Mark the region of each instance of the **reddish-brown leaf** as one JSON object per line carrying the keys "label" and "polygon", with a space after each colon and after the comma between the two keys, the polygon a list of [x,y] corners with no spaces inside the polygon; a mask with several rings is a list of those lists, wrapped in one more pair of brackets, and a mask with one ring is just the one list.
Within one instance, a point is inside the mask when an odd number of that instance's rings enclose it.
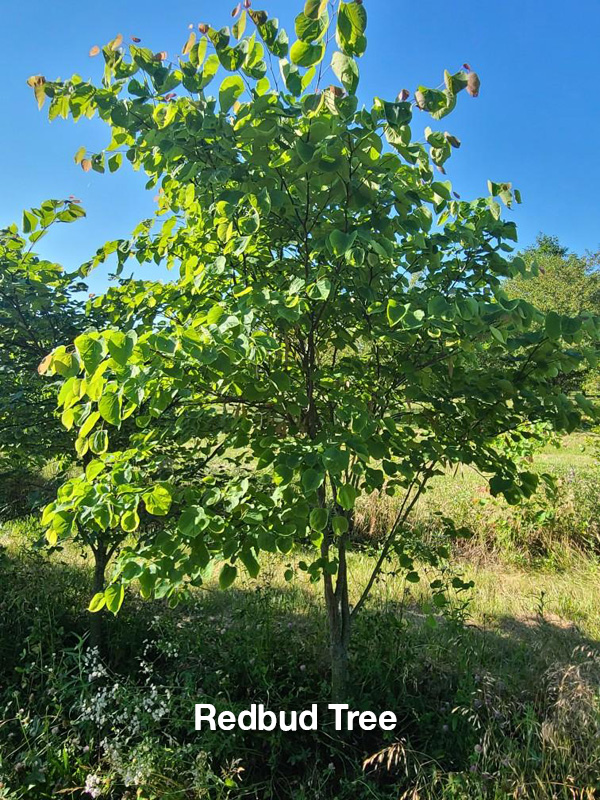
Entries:
{"label": "reddish-brown leaf", "polygon": [[404,102],[409,98],[410,94],[408,90],[406,89],[402,89],[398,95],[397,98],[397,102]]}
{"label": "reddish-brown leaf", "polygon": [[141,39],[139,37],[135,36],[131,36],[131,40],[135,43],[140,43],[141,41]]}
{"label": "reddish-brown leaf", "polygon": [[445,130],[444,135],[449,144],[454,148],[460,148],[461,144],[460,140],[455,136],[446,131]]}
{"label": "reddish-brown leaf", "polygon": [[89,57],[93,57],[99,54],[100,50],[99,46],[95,45],[89,50]]}
{"label": "reddish-brown leaf", "polygon": [[231,16],[234,18],[238,16],[241,11],[242,7],[242,3],[240,1],[231,12]]}
{"label": "reddish-brown leaf", "polygon": [[52,360],[52,354],[49,354],[43,359],[37,368],[38,374],[43,375],[47,372]]}
{"label": "reddish-brown leaf", "polygon": [[193,30],[189,35],[187,40],[182,50],[182,55],[187,55],[191,50],[194,46],[196,41],[196,35]]}
{"label": "reddish-brown leaf", "polygon": [[476,72],[470,72],[467,79],[467,92],[473,97],[478,97],[479,93],[480,85],[480,80]]}
{"label": "reddish-brown leaf", "polygon": [[84,172],[89,172],[92,168],[92,161],[86,158],[81,161],[81,166]]}

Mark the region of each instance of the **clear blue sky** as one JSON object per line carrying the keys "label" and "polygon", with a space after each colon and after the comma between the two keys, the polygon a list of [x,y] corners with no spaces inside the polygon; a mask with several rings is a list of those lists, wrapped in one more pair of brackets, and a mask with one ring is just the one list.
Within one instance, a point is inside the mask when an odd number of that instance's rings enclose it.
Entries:
{"label": "clear blue sky", "polygon": [[[600,3],[596,0],[580,0],[575,5],[555,0],[510,0],[456,4],[443,0],[364,0],[369,14],[369,48],[361,63],[360,99],[368,104],[375,94],[392,100],[403,86],[412,91],[421,83],[436,87],[446,67],[454,71],[466,60],[480,75],[483,85],[478,100],[462,95],[456,112],[439,124],[462,139],[462,147],[449,162],[449,178],[464,199],[486,194],[486,180],[510,181],[523,192],[523,205],[514,212],[523,247],[531,243],[540,230],[556,236],[573,251],[600,249],[600,158],[599,153]],[[3,124],[0,128],[0,153],[3,188],[0,197],[0,227],[20,217],[20,211],[47,198],[77,195],[87,210],[88,218],[51,234],[39,245],[42,254],[73,268],[88,258],[103,241],[128,235],[139,219],[153,212],[152,193],[145,192],[143,176],[125,167],[115,174],[85,173],[73,163],[73,154],[83,143],[94,152],[108,142],[107,129],[100,121],[47,121],[46,112],[39,112],[25,80],[32,74],[66,78],[73,73],[99,80],[102,60],[88,57],[89,47],[104,44],[117,34],[140,36],[144,45],[176,55],[184,44],[189,23],[229,24],[234,0],[178,0],[172,4],[150,0],[22,1],[4,3],[0,40],[3,65]],[[255,6],[280,17],[293,36],[293,17],[303,0],[256,0]],[[413,129],[418,136],[431,119],[417,112]],[[105,283],[101,272],[89,282],[96,291]],[[150,267],[138,274],[157,274]]]}

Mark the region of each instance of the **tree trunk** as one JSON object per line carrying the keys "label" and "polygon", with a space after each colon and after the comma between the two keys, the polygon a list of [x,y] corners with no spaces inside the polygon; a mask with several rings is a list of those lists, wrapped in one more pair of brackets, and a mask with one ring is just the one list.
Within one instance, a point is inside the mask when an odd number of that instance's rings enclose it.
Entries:
{"label": "tree trunk", "polygon": [[339,561],[336,585],[334,590],[332,578],[329,574],[325,576],[325,597],[328,617],[330,644],[331,683],[331,701],[337,703],[347,702],[348,697],[349,675],[350,608],[348,598],[347,566],[346,561],[346,542],[343,536],[338,545],[338,557]]}
{"label": "tree trunk", "polygon": [[[109,559],[106,546],[101,542],[97,547],[93,549],[94,559],[93,596],[104,591],[105,585],[105,575],[106,569]],[[92,646],[97,647],[101,653],[104,645],[103,638],[103,620],[102,611],[91,613],[90,626],[90,639]]]}

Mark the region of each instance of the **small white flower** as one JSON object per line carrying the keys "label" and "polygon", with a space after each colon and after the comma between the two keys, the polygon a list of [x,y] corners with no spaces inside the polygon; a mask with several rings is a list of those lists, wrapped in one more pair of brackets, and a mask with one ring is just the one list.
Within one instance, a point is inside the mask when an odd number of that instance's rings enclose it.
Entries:
{"label": "small white flower", "polygon": [[101,785],[101,777],[95,774],[89,774],[86,779],[84,789],[84,793],[89,794],[93,798],[99,798],[102,792]]}

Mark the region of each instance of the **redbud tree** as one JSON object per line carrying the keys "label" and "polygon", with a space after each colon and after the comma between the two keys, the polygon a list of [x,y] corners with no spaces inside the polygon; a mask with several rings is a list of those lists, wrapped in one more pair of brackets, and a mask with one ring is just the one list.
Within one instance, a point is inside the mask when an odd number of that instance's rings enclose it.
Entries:
{"label": "redbud tree", "polygon": [[[296,18],[293,42],[269,13],[242,4],[231,29],[204,24],[190,33],[178,59],[117,38],[99,50],[105,65],[102,81],[29,79],[40,105],[49,100],[50,117],[101,117],[111,137],[102,153],[77,152],[76,159],[85,170],[115,171],[125,164],[146,175],[146,187],[158,192],[159,210],[154,221],[142,221],[130,240],[106,244],[83,271],[116,253],[120,271],[129,258],[172,266],[173,282],[124,281],[98,301],[115,322],[104,330],[90,330],[54,358],[49,368],[66,379],[61,394],[63,420],[78,430],[77,453],[88,458],[85,472],[66,483],[44,515],[52,539],[67,538],[86,528],[131,532],[153,518],[152,531],[121,551],[112,584],[91,605],[118,611],[127,582],[138,581],[143,595],[177,599],[191,585],[202,584],[211,565],[217,565],[221,588],[230,587],[242,572],[256,578],[266,553],[282,553],[295,565],[322,586],[330,636],[333,697],[346,693],[351,627],[391,559],[415,581],[419,575],[406,536],[411,513],[432,478],[454,464],[471,465],[489,477],[491,491],[515,502],[535,491],[538,475],[521,469],[502,442],[529,432],[532,422],[547,421],[560,430],[573,430],[591,409],[587,399],[566,397],[552,379],[595,357],[587,335],[597,338],[598,324],[592,316],[545,315],[523,300],[507,298],[502,281],[528,271],[523,259],[510,256],[517,232],[499,208],[521,199],[509,184],[490,183],[490,198],[460,200],[445,177],[445,164],[460,142],[440,124],[462,95],[478,96],[479,77],[467,69],[445,74],[441,85],[359,104],[359,59],[366,53],[367,3],[309,0]],[[384,492],[395,497],[396,511],[364,586],[350,583],[347,560],[361,497]],[[415,118],[426,125],[424,136],[412,137]]]}

